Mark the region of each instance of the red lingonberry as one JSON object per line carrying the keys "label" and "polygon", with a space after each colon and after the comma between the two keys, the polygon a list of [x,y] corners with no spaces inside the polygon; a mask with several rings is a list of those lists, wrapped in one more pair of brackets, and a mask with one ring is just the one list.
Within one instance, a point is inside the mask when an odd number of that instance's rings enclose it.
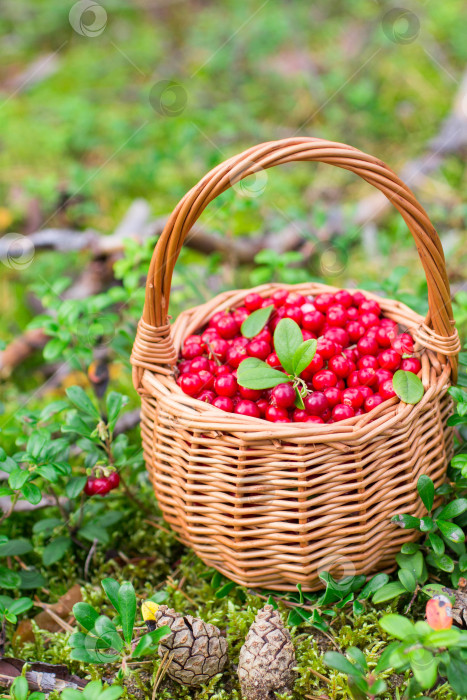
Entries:
{"label": "red lingonberry", "polygon": [[366,355],[376,355],[379,350],[379,346],[376,339],[369,337],[365,335],[357,342],[357,348],[361,356]]}
{"label": "red lingonberry", "polygon": [[346,357],[353,362],[356,363],[360,357],[360,355],[357,348],[355,347],[348,347],[350,348],[346,348],[343,352],[344,356]]}
{"label": "red lingonberry", "polygon": [[233,412],[234,406],[233,402],[231,398],[226,396],[218,396],[212,401],[212,405],[221,410],[228,412]]}
{"label": "red lingonberry", "polygon": [[358,321],[352,321],[346,324],[345,329],[347,331],[350,341],[354,343],[364,336],[365,332],[365,327]]}
{"label": "red lingonberry", "polygon": [[307,415],[307,416],[303,422],[310,423],[321,424],[325,423],[322,417],[314,415]]}
{"label": "red lingonberry", "polygon": [[309,415],[315,415],[320,416],[329,408],[329,404],[325,394],[319,391],[315,391],[305,397],[304,402],[305,409]]}
{"label": "red lingonberry", "polygon": [[379,305],[376,301],[372,300],[364,300],[359,305],[359,309],[361,314],[371,313],[379,317],[381,313],[381,309]]}
{"label": "red lingonberry", "polygon": [[294,422],[305,422],[309,414],[304,410],[302,409],[295,409],[292,416]]}
{"label": "red lingonberry", "polygon": [[380,326],[377,330],[376,335],[376,339],[381,348],[389,348],[394,340],[396,336],[396,332],[392,329],[384,326]]}
{"label": "red lingonberry", "polygon": [[384,401],[383,397],[379,394],[374,394],[365,399],[364,408],[365,412],[368,412],[375,408],[379,405]]}
{"label": "red lingonberry", "polygon": [[212,402],[216,397],[216,395],[214,391],[207,389],[201,391],[197,398],[200,401],[211,404]]}
{"label": "red lingonberry", "polygon": [[236,378],[231,374],[222,374],[224,375],[217,376],[214,382],[214,390],[219,396],[223,396],[232,397],[236,394],[238,386]]}
{"label": "red lingonberry", "polygon": [[363,408],[359,408],[354,411],[354,414],[355,416],[364,415],[365,412]]}
{"label": "red lingonberry", "polygon": [[377,358],[372,355],[363,355],[358,359],[357,364],[358,369],[371,369],[375,370],[379,368],[379,364]]}
{"label": "red lingonberry", "polygon": [[376,380],[376,384],[378,387],[384,382],[388,380],[392,380],[392,376],[393,376],[392,372],[389,371],[384,369],[377,369],[375,372]]}
{"label": "red lingonberry", "polygon": [[379,318],[376,314],[370,313],[365,313],[360,316],[360,321],[363,326],[367,329],[374,327],[379,327]]}
{"label": "red lingonberry", "polygon": [[304,341],[306,341],[312,339],[316,339],[316,334],[312,332],[305,329],[302,329],[302,336]]}
{"label": "red lingonberry", "polygon": [[187,337],[184,342],[185,345],[192,343],[202,344],[202,337],[194,334]]}
{"label": "red lingonberry", "polygon": [[184,345],[182,351],[182,355],[184,359],[188,360],[192,360],[197,357],[202,355],[203,351],[203,345],[200,343],[193,342]]}
{"label": "red lingonberry", "polygon": [[329,359],[328,368],[335,373],[338,378],[344,378],[348,376],[352,370],[352,364],[347,358],[342,355],[337,355]]}
{"label": "red lingonberry", "polygon": [[252,340],[247,347],[247,352],[250,357],[255,357],[259,359],[264,361],[271,353],[271,346],[266,341],[262,340]]}
{"label": "red lingonberry", "polygon": [[287,290],[277,290],[272,294],[271,299],[275,307],[278,308],[282,306],[287,298],[289,293]]}
{"label": "red lingonberry", "polygon": [[352,306],[353,300],[352,295],[346,290],[341,290],[335,293],[334,298],[336,303],[341,305],[346,308]]}
{"label": "red lingonberry", "polygon": [[358,387],[358,390],[362,396],[364,401],[369,397],[373,395],[373,393],[372,389],[368,386],[362,386]]}
{"label": "red lingonberry", "polygon": [[421,361],[415,357],[407,358],[402,359],[401,366],[402,370],[411,372],[415,374],[419,373],[421,369]]}
{"label": "red lingonberry", "polygon": [[320,311],[325,313],[334,303],[334,295],[329,293],[323,293],[316,296],[314,300],[315,307]]}
{"label": "red lingonberry", "polygon": [[199,376],[202,382],[202,389],[212,389],[214,385],[214,377],[212,373],[206,370],[202,370],[198,372],[198,376]]}
{"label": "red lingonberry", "polygon": [[345,347],[349,345],[350,340],[349,336],[347,332],[344,328],[332,327],[324,332],[324,338],[330,340],[341,347]]}
{"label": "red lingonberry", "polygon": [[258,293],[252,292],[247,295],[244,299],[244,305],[249,312],[252,312],[261,308],[261,306],[263,299]]}
{"label": "red lingonberry", "polygon": [[404,333],[394,339],[392,343],[392,347],[397,353],[401,355],[406,354],[412,354],[414,350],[414,340],[408,333]]}
{"label": "red lingonberry", "polygon": [[353,304],[357,306],[367,301],[367,297],[361,292],[357,291],[353,293]]}
{"label": "red lingonberry", "polygon": [[235,347],[231,346],[227,353],[227,361],[231,367],[236,368],[240,365],[240,363],[248,357],[247,349],[243,347]]}
{"label": "red lingonberry", "polygon": [[261,416],[264,416],[265,414],[266,409],[269,405],[267,400],[263,398],[262,398],[258,400],[257,400],[256,404],[260,412]]}
{"label": "red lingonberry", "polygon": [[317,310],[313,310],[315,311],[304,312],[302,319],[302,327],[307,330],[317,333],[323,328],[325,322],[325,318],[324,314]]}
{"label": "red lingonberry", "polygon": [[344,404],[338,404],[333,408],[332,413],[332,417],[334,421],[338,422],[346,419],[351,418],[355,415],[354,410],[351,406]]}
{"label": "red lingonberry", "polygon": [[336,344],[332,341],[326,338],[319,338],[317,342],[317,351],[323,359],[328,360],[332,357],[337,354],[337,349]]}
{"label": "red lingonberry", "polygon": [[228,365],[218,365],[213,373],[217,376],[228,374],[231,374],[232,371],[230,366]]}
{"label": "red lingonberry", "polygon": [[374,368],[363,368],[358,371],[358,378],[361,385],[367,387],[375,386],[377,382],[376,371]]}
{"label": "red lingonberry", "polygon": [[299,306],[301,307],[306,301],[305,297],[302,295],[296,292],[290,292],[287,297],[286,300],[286,305],[291,306]]}
{"label": "red lingonberry", "polygon": [[321,355],[317,351],[313,358],[313,359],[307,367],[301,374],[300,376],[307,381],[311,380],[314,374],[320,370],[324,367],[324,361]]}
{"label": "red lingonberry", "polygon": [[336,386],[337,382],[337,377],[332,371],[328,370],[321,370],[313,376],[312,383],[315,390],[321,391],[329,387]]}
{"label": "red lingonberry", "polygon": [[359,371],[352,371],[347,378],[347,386],[350,387],[358,387],[360,384]]}
{"label": "red lingonberry", "polygon": [[287,410],[283,408],[277,406],[269,405],[265,412],[265,417],[267,421],[274,422],[289,422],[289,418]]}
{"label": "red lingonberry", "polygon": [[229,314],[225,314],[220,318],[216,321],[215,326],[220,336],[225,339],[232,339],[238,334],[239,330],[239,326],[233,317]]}
{"label": "red lingonberry", "polygon": [[192,372],[197,373],[201,371],[210,371],[210,364],[208,358],[204,356],[199,356],[192,360],[190,368]]}
{"label": "red lingonberry", "polygon": [[311,302],[307,302],[301,305],[302,314],[304,315],[310,312],[312,312],[316,310],[314,304]]}
{"label": "red lingonberry", "polygon": [[332,408],[339,403],[341,403],[341,390],[336,387],[329,387],[324,390],[324,394],[327,400],[329,407]]}
{"label": "red lingonberry", "polygon": [[326,315],[327,321],[330,326],[344,327],[348,319],[346,310],[343,306],[338,304],[333,304],[328,310]]}
{"label": "red lingonberry", "polygon": [[109,486],[110,484],[110,489],[112,490],[118,487],[120,483],[120,477],[118,473],[119,472],[113,471],[108,475],[107,479]]}
{"label": "red lingonberry", "polygon": [[249,311],[244,307],[239,307],[233,311],[233,317],[240,328],[242,324],[249,315]]}
{"label": "red lingonberry", "polygon": [[241,415],[259,418],[261,415],[260,411],[256,404],[252,401],[244,399],[244,400],[239,401],[235,407],[234,412]]}
{"label": "red lingonberry", "polygon": [[268,343],[268,344],[272,344],[273,338],[271,333],[268,328],[263,328],[258,334],[251,339],[251,343],[253,341],[264,341]]}
{"label": "red lingonberry", "polygon": [[382,397],[385,400],[389,399],[396,395],[393,386],[393,382],[391,378],[381,383],[378,390],[379,393]]}
{"label": "red lingonberry", "polygon": [[229,347],[228,343],[224,339],[220,338],[214,338],[209,342],[208,349],[208,353],[210,357],[212,356],[222,362],[225,361]]}
{"label": "red lingonberry", "polygon": [[229,342],[231,347],[240,348],[246,348],[248,345],[250,341],[249,339],[241,336],[237,336]]}
{"label": "red lingonberry", "polygon": [[273,368],[279,369],[281,366],[281,364],[277,355],[274,351],[266,358],[266,363]]}
{"label": "red lingonberry", "polygon": [[257,401],[261,398],[262,392],[261,390],[257,390],[245,387],[239,385],[238,391],[241,397],[253,401]]}
{"label": "red lingonberry", "polygon": [[276,386],[272,389],[271,398],[272,403],[279,407],[284,408],[289,408],[293,406],[296,398],[295,391],[293,387],[290,383],[283,383]]}
{"label": "red lingonberry", "polygon": [[354,387],[356,388],[349,388],[345,389],[342,393],[342,404],[348,405],[355,409],[359,408],[363,405],[364,397],[361,392],[360,388]]}
{"label": "red lingonberry", "polygon": [[[220,338],[219,334],[216,328],[210,326],[202,333],[201,338],[203,343],[207,343],[207,341],[209,341],[215,338]],[[197,336],[190,336],[192,338]]]}
{"label": "red lingonberry", "polygon": [[179,384],[183,391],[188,395],[194,397],[200,392],[203,387],[203,382],[199,374],[194,374],[190,372],[182,375],[179,380]]}
{"label": "red lingonberry", "polygon": [[191,371],[191,361],[187,360],[184,360],[179,363],[177,367],[180,374],[183,374],[188,372]]}
{"label": "red lingonberry", "polygon": [[391,349],[387,349],[382,351],[378,354],[377,359],[379,364],[382,369],[386,369],[390,371],[394,371],[398,369],[401,363],[401,357],[395,350]]}
{"label": "red lingonberry", "polygon": [[302,312],[300,307],[295,305],[291,306],[286,306],[284,318],[289,318],[293,320],[300,325],[302,321]]}
{"label": "red lingonberry", "polygon": [[112,488],[111,484],[107,477],[100,477],[96,478],[88,478],[85,488],[85,493],[88,495],[104,495],[108,493]]}
{"label": "red lingonberry", "polygon": [[354,321],[358,320],[360,314],[357,308],[353,306],[350,306],[347,310],[347,317],[349,321]]}

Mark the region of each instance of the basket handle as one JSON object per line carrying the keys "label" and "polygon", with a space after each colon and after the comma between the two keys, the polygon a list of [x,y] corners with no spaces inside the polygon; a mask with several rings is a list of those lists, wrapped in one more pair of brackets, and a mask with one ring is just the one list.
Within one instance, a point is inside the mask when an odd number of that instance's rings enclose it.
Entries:
{"label": "basket handle", "polygon": [[[427,278],[429,310],[425,325],[437,335],[450,361],[454,375],[456,375],[458,342],[456,342],[449,284],[443,250],[439,237],[428,216],[411,191],[385,163],[350,146],[317,138],[293,137],[257,145],[221,163],[204,176],[180,201],[169,218],[154,250],[148,274],[143,315],[138,332],[157,345],[157,352],[151,354],[150,364],[160,366],[175,363],[174,352],[168,321],[168,310],[172,277],[175,264],[186,236],[208,204],[220,194],[249,175],[276,165],[297,161],[318,161],[352,171],[381,191],[401,214],[414,239]],[[133,364],[140,368],[148,367],[149,355],[145,353],[146,363],[141,361],[141,348],[137,349],[138,335],[132,357]]]}

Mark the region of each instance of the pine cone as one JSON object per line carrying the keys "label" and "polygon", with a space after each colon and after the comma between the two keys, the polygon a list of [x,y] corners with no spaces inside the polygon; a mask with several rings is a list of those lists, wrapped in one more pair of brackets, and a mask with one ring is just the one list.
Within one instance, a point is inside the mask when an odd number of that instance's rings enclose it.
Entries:
{"label": "pine cone", "polygon": [[270,605],[266,605],[258,613],[249,631],[244,644],[240,651],[238,671],[242,694],[244,700],[273,700],[276,692],[292,692],[295,676],[294,667],[296,663],[295,654],[289,631],[284,625],[278,612]]}
{"label": "pine cone", "polygon": [[224,669],[227,661],[227,642],[218,628],[190,615],[182,615],[169,608],[165,605],[161,605],[155,613],[154,619],[156,628],[167,625],[171,628],[172,634],[165,637],[159,643],[159,657],[164,658],[168,652],[171,659],[167,672],[171,679],[185,685],[196,686],[207,682]]}

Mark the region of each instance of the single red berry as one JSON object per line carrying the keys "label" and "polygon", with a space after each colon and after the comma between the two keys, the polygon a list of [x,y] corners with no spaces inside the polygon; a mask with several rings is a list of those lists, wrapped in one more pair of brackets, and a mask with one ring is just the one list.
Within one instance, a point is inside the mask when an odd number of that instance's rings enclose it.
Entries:
{"label": "single red berry", "polygon": [[312,381],[315,390],[322,391],[326,388],[336,386],[337,382],[337,377],[332,371],[328,370],[321,370],[314,375]]}
{"label": "single red berry", "polygon": [[348,405],[355,409],[359,408],[363,405],[364,397],[361,392],[360,388],[354,387],[356,388],[349,388],[345,389],[342,393],[342,404]]}
{"label": "single red berry", "polygon": [[316,296],[314,300],[315,307],[320,311],[325,313],[334,303],[334,295],[329,293],[323,293]]}
{"label": "single red berry", "polygon": [[365,327],[358,321],[352,321],[346,324],[345,329],[347,331],[350,341],[354,343],[364,336],[365,332]]}
{"label": "single red berry", "polygon": [[228,412],[233,412],[234,407],[232,399],[230,397],[222,396],[218,396],[212,401],[212,405],[221,410]]}
{"label": "single red berry", "polygon": [[188,360],[192,360],[199,356],[203,355],[203,345],[200,343],[193,342],[184,345],[182,351],[182,355],[184,359]]}
{"label": "single red berry", "polygon": [[300,376],[307,381],[312,379],[313,375],[324,367],[324,361],[321,355],[317,352],[316,352],[311,363],[307,367],[301,374]]}
{"label": "single red berry", "polygon": [[328,367],[336,376],[340,378],[344,378],[348,376],[352,370],[351,362],[346,358],[342,355],[337,355],[329,359]]}
{"label": "single red berry", "polygon": [[328,360],[332,357],[337,354],[337,348],[336,344],[332,341],[326,338],[319,338],[317,342],[317,352],[323,359]]}
{"label": "single red berry", "polygon": [[191,371],[195,373],[200,372],[203,370],[209,372],[210,367],[208,358],[202,355],[199,357],[195,357],[195,359],[191,361],[191,368],[190,366]]}
{"label": "single red berry", "polygon": [[191,371],[191,362],[193,361],[183,360],[177,365],[177,368],[180,374],[183,374],[188,372]]}
{"label": "single red berry", "polygon": [[401,356],[393,349],[387,349],[380,352],[377,357],[379,365],[382,369],[386,369],[390,371],[394,371],[398,369],[401,363]]}
{"label": "single red berry", "polygon": [[341,403],[341,390],[336,387],[329,387],[324,390],[324,394],[327,400],[329,407],[332,408],[337,404]]}
{"label": "single red berry", "polygon": [[310,423],[321,424],[325,423],[322,417],[314,415],[307,415],[307,416],[303,422]]}
{"label": "single red berry", "polygon": [[84,490],[85,494],[89,496],[90,496],[94,495],[95,491],[94,490],[94,483],[95,479],[93,478],[88,478],[85,485]]}
{"label": "single red berry", "polygon": [[217,376],[219,376],[227,374],[231,374],[232,371],[230,366],[228,365],[216,365],[216,367],[214,373]]}
{"label": "single red berry", "polygon": [[316,309],[315,305],[311,302],[307,302],[301,305],[302,314],[304,315],[311,312],[315,311]]}
{"label": "single red berry", "polygon": [[265,398],[261,398],[256,401],[256,404],[260,412],[261,416],[264,416],[266,410],[268,406],[268,402]]}
{"label": "single red berry", "polygon": [[246,349],[249,356],[257,358],[264,361],[271,353],[271,346],[266,341],[262,340],[252,340],[248,345]]}
{"label": "single red berry", "polygon": [[[219,334],[216,328],[210,326],[202,333],[201,338],[203,343],[206,343],[211,340],[215,338],[220,338]],[[197,337],[195,336],[190,336],[190,338]]]}
{"label": "single red berry", "polygon": [[321,416],[322,419],[324,423],[326,423],[330,421],[332,413],[331,412],[331,408],[327,409],[326,409]]}
{"label": "single red berry", "polygon": [[305,410],[301,409],[295,409],[292,416],[294,422],[303,422],[307,419],[308,415],[308,414]]}
{"label": "single red berry", "polygon": [[203,382],[199,374],[194,374],[190,372],[182,375],[179,380],[179,385],[186,394],[193,397],[199,393],[203,387]]}
{"label": "single red berry", "polygon": [[295,391],[293,387],[290,383],[283,383],[276,386],[272,389],[272,402],[277,406],[283,408],[289,408],[293,406],[295,402],[296,396]]}
{"label": "single red berry", "polygon": [[394,340],[396,336],[396,332],[390,328],[380,325],[376,333],[376,339],[379,345],[383,348],[389,348]]}
{"label": "single red berry", "polygon": [[237,369],[241,362],[247,358],[248,354],[246,348],[242,347],[237,347],[231,346],[227,353],[227,361],[230,366]]}
{"label": "single red berry", "polygon": [[248,345],[250,341],[249,339],[241,336],[236,337],[230,341],[230,347],[239,348],[246,348]]}
{"label": "single red berry", "polygon": [[299,306],[294,305],[292,306],[286,306],[284,318],[289,318],[296,322],[296,323],[300,325],[302,321],[302,312]]}
{"label": "single red berry", "polygon": [[379,364],[377,358],[372,355],[363,355],[358,359],[357,364],[358,369],[371,369],[375,370],[379,368]]}
{"label": "single red berry", "polygon": [[302,295],[296,292],[290,292],[287,297],[286,300],[286,304],[290,306],[299,306],[301,307],[306,301],[305,297]]}
{"label": "single red berry", "polygon": [[257,341],[264,341],[268,343],[268,344],[272,344],[272,342],[273,338],[271,333],[267,327],[261,330],[257,335],[252,338],[250,342]]}
{"label": "single red berry", "polygon": [[346,384],[344,379],[340,378],[337,380],[336,387],[337,388],[342,391],[343,390],[346,388]]}
{"label": "single red berry", "polygon": [[199,335],[192,334],[185,339],[184,344],[187,345],[192,343],[203,344],[202,337]]}
{"label": "single red berry", "polygon": [[253,417],[258,419],[261,415],[260,411],[256,404],[252,401],[244,399],[244,400],[239,401],[235,408],[235,413],[238,414]]}
{"label": "single red berry", "polygon": [[376,371],[374,368],[363,368],[358,371],[358,378],[361,385],[365,387],[370,387],[376,385],[377,382]]}
{"label": "single red berry", "polygon": [[379,305],[376,301],[372,300],[364,300],[359,305],[359,309],[361,314],[371,313],[379,317],[381,313],[381,309]]}
{"label": "single red berry", "polygon": [[352,295],[346,290],[340,290],[334,294],[334,299],[336,303],[341,305],[346,308],[352,306],[353,300]]}
{"label": "single red berry", "polygon": [[225,314],[220,318],[216,321],[215,327],[222,338],[227,339],[232,339],[238,334],[239,330],[239,326],[233,317],[229,314]]}
{"label": "single red berry", "polygon": [[349,321],[355,321],[359,319],[360,314],[357,308],[353,306],[352,306],[347,309],[347,317]]}
{"label": "single red berry", "polygon": [[333,304],[335,305],[330,306],[328,310],[326,315],[328,324],[331,326],[344,327],[348,319],[346,310],[343,306],[338,304]]}
{"label": "single red berry", "polygon": [[213,338],[209,343],[208,349],[208,353],[210,357],[217,358],[219,361],[224,362],[226,358],[229,348],[228,344],[224,339],[220,338]]}
{"label": "single red berry", "polygon": [[307,330],[312,332],[317,333],[323,328],[325,322],[325,318],[324,314],[317,310],[313,310],[315,311],[304,312],[302,318],[302,327]]}
{"label": "single red berry", "polygon": [[118,473],[119,472],[113,471],[108,475],[107,480],[111,490],[118,488],[118,487],[120,483],[120,477]]}
{"label": "single red berry", "polygon": [[90,489],[92,493],[90,495],[104,495],[108,493],[112,488],[111,483],[109,483],[109,479],[106,477],[100,477],[89,480],[91,481]]}
{"label": "single red berry", "polygon": [[378,389],[379,393],[382,397],[385,400],[389,399],[395,396],[396,394],[393,387],[393,383],[392,379],[388,379],[381,384]]}
{"label": "single red berry", "polygon": [[354,411],[354,414],[355,416],[364,415],[365,412],[363,408],[359,408]]}
{"label": "single red berry", "polygon": [[361,292],[357,291],[353,293],[353,304],[358,307],[362,303],[366,302],[367,301],[367,297]]}
{"label": "single red berry", "polygon": [[305,329],[302,329],[302,333],[303,341],[306,341],[311,339],[315,339],[317,338],[316,334],[312,332]]}
{"label": "single red berry", "polygon": [[369,396],[373,395],[373,390],[368,386],[362,386],[358,387],[358,390],[363,397],[364,402]]}
{"label": "single red berry", "polygon": [[332,417],[334,421],[341,421],[346,419],[351,418],[355,415],[354,409],[350,406],[345,404],[338,404],[333,408],[332,413]]}
{"label": "single red berry", "polygon": [[274,351],[266,358],[266,363],[271,367],[277,369],[281,368],[281,364],[277,355]]}
{"label": "single red berry", "polygon": [[365,412],[368,412],[375,408],[379,405],[384,401],[383,397],[379,394],[373,394],[367,398],[366,399],[364,404],[364,408]]}
{"label": "single red berry", "polygon": [[253,401],[257,401],[261,398],[262,394],[262,390],[257,390],[241,386],[239,386],[238,390],[241,397],[248,400]]}
{"label": "single red berry", "polygon": [[357,344],[357,348],[361,356],[366,355],[376,355],[379,350],[379,346],[376,339],[369,337],[366,335],[360,339]]}
{"label": "single red berry", "polygon": [[289,422],[289,418],[287,410],[283,408],[277,406],[269,405],[265,412],[265,417],[267,421],[274,422]]}
{"label": "single red berry", "polygon": [[313,415],[320,416],[329,408],[329,404],[325,394],[319,391],[315,391],[305,397],[304,401],[305,409],[309,415]]}
{"label": "single red berry", "polygon": [[419,359],[415,357],[407,358],[402,359],[401,366],[402,370],[411,372],[415,374],[419,373],[421,369],[421,363]]}
{"label": "single red berry", "polygon": [[377,369],[375,372],[376,379],[376,383],[378,387],[384,382],[388,380],[392,380],[392,376],[393,376],[392,372],[389,371],[385,369]]}
{"label": "single red berry", "polygon": [[223,396],[232,397],[236,394],[238,386],[237,381],[232,374],[222,374],[224,375],[217,376],[214,382],[214,389],[219,396]]}
{"label": "single red berry", "polygon": [[198,372],[198,375],[202,381],[202,389],[213,389],[214,385],[214,377],[212,373],[206,370],[202,370]]}
{"label": "single red berry", "polygon": [[347,332],[344,328],[333,327],[324,332],[324,338],[330,340],[336,344],[342,347],[347,347],[350,342],[349,334]]}
{"label": "single red berry", "polygon": [[244,307],[240,307],[236,309],[235,309],[232,314],[234,319],[240,328],[242,324],[249,315],[249,311]]}
{"label": "single red berry", "polygon": [[379,327],[379,318],[376,314],[370,313],[365,313],[360,316],[360,321],[363,326],[367,329],[374,327]]}
{"label": "single red berry", "polygon": [[200,401],[211,404],[212,402],[216,397],[216,396],[215,392],[209,389],[205,389],[200,392],[200,393],[197,398]]}
{"label": "single red berry", "polygon": [[284,305],[289,293],[287,290],[277,290],[272,294],[271,299],[274,304],[275,307],[278,308]]}
{"label": "single red berry", "polygon": [[400,355],[407,354],[412,354],[414,350],[414,342],[412,337],[408,333],[403,333],[394,340],[392,344],[392,348]]}
{"label": "single red berry", "polygon": [[244,301],[244,305],[249,312],[252,312],[260,308],[263,301],[263,299],[258,293],[252,292],[245,297]]}
{"label": "single red berry", "polygon": [[360,357],[360,355],[356,347],[348,347],[350,348],[346,348],[343,352],[344,356],[346,357],[354,363],[356,363]]}

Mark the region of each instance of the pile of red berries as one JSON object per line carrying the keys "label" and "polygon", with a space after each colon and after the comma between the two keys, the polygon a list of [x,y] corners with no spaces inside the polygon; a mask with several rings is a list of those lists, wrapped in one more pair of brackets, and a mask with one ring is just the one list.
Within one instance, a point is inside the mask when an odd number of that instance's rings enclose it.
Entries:
{"label": "pile of red berries", "polygon": [[[275,422],[298,422],[331,423],[367,413],[395,395],[392,379],[395,372],[400,369],[418,374],[421,369],[421,361],[414,354],[414,340],[408,333],[400,333],[397,323],[383,316],[379,304],[359,292],[339,291],[333,294],[325,292],[314,297],[279,289],[266,299],[253,292],[244,297],[244,305],[231,311],[215,313],[202,333],[185,338],[178,367],[177,383],[185,393],[225,411]],[[273,368],[283,370],[273,344],[273,334],[278,323],[286,317],[295,321],[302,331],[303,340],[317,339],[317,350],[311,362],[300,375],[308,392],[303,398],[304,408],[296,408],[296,393],[291,383],[285,381],[271,389],[259,390],[239,386],[237,379],[237,370],[241,362],[249,357],[259,358]],[[245,338],[241,332],[242,323],[253,311],[274,305],[274,309],[263,329],[253,338]]]}
{"label": "pile of red berries", "polygon": [[120,479],[119,475],[116,471],[112,471],[107,476],[103,475],[95,477],[88,477],[84,490],[87,496],[98,495],[104,495],[118,487],[120,483]]}

